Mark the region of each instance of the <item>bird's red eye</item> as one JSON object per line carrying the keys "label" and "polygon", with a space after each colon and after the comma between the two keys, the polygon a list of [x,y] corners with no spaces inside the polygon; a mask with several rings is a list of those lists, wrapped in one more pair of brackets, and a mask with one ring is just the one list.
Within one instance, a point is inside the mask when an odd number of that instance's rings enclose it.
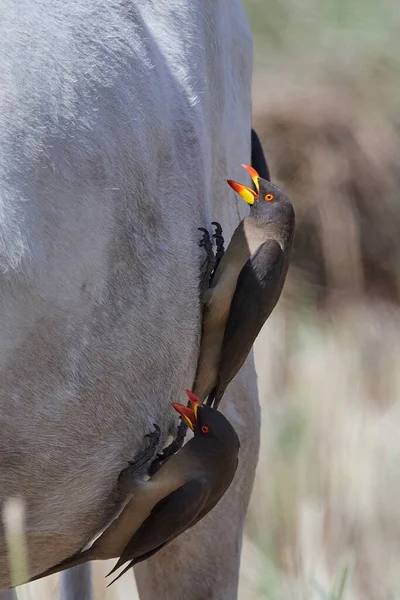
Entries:
{"label": "bird's red eye", "polygon": [[203,425],[201,428],[201,431],[205,434],[206,434],[210,431],[209,430],[208,426]]}
{"label": "bird's red eye", "polygon": [[266,194],[265,196],[265,200],[268,201],[272,201],[274,199],[274,195],[269,193],[270,194]]}

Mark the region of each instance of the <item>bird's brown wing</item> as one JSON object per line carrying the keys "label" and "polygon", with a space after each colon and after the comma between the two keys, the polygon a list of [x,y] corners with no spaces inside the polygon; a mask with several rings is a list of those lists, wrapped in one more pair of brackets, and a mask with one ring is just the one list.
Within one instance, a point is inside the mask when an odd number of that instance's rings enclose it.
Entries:
{"label": "bird's brown wing", "polygon": [[200,514],[205,514],[208,500],[210,496],[210,485],[204,477],[188,482],[167,496],[156,504],[149,516],[142,524],[124,549],[118,562],[108,575],[112,574],[126,562],[131,561],[128,566],[112,583],[126,572],[129,568],[153,555],[165,545],[196,523]]}
{"label": "bird's brown wing", "polygon": [[207,403],[217,408],[227,386],[241,368],[247,357],[259,332],[275,306],[280,296],[286,276],[287,266],[284,253],[278,242],[274,240],[266,240],[250,258],[240,272],[232,301],[221,350],[217,384],[215,388],[210,395]]}

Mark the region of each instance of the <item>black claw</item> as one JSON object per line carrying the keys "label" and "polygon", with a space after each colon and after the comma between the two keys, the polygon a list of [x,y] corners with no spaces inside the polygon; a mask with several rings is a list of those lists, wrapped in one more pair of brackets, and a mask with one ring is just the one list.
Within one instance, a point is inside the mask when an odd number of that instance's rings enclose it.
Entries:
{"label": "black claw", "polygon": [[186,435],[187,429],[187,425],[182,419],[177,430],[177,435],[174,441],[166,448],[164,450],[162,454],[164,459],[174,454],[179,450],[180,450],[183,444]]}
{"label": "black claw", "polygon": [[216,259],[214,255],[213,248],[213,244],[209,233],[207,229],[203,228],[198,228],[199,231],[203,232],[203,236],[199,243],[199,246],[204,248],[206,253],[206,258],[201,268],[201,289],[202,291],[208,287],[211,276],[215,268]]}
{"label": "black claw", "polygon": [[217,236],[220,236],[222,239],[222,228],[219,222],[216,222],[214,221],[210,223],[215,226],[215,231],[213,237],[217,238]]}
{"label": "black claw", "polygon": [[210,235],[208,230],[207,229],[202,227],[198,227],[198,230],[202,232],[203,234],[202,240],[200,241],[200,245],[201,245],[208,241],[209,243],[211,240]]}
{"label": "black claw", "polygon": [[200,227],[198,227],[198,230],[203,232],[204,234],[204,238],[210,238],[209,232],[206,228]]}
{"label": "black claw", "polygon": [[203,236],[199,243],[199,246],[205,248],[207,255],[211,252],[212,254],[212,241],[208,230],[204,228],[198,228],[198,230],[202,232]]}
{"label": "black claw", "polygon": [[161,429],[157,424],[153,423],[155,429],[152,433],[145,434],[144,438],[148,438],[151,440],[149,445],[143,450],[138,453],[133,459],[134,460],[128,462],[129,466],[120,473],[119,478],[120,479],[122,475],[128,471],[131,474],[137,471],[148,462],[153,458],[156,449],[159,443],[161,435]]}
{"label": "black claw", "polygon": [[154,426],[155,431],[145,434],[145,436],[144,437],[152,439],[157,439],[157,443],[158,442],[161,432],[160,428],[157,424],[153,423],[153,428]]}
{"label": "black claw", "polygon": [[165,461],[167,459],[174,454],[180,450],[183,444],[186,435],[187,429],[187,425],[182,419],[180,424],[179,424],[176,437],[170,445],[168,446],[160,453],[157,456],[150,466],[148,473],[149,476],[153,476],[159,469]]}
{"label": "black claw", "polygon": [[215,226],[215,230],[213,236],[213,237],[216,241],[216,262],[215,269],[216,269],[218,265],[224,254],[224,239],[222,233],[222,229],[221,225],[217,222],[211,222],[213,223],[211,224]]}

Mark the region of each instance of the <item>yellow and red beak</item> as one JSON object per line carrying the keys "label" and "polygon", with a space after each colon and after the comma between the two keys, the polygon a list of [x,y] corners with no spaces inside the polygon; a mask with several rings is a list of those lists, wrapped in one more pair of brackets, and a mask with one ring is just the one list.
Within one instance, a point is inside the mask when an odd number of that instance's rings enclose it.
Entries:
{"label": "yellow and red beak", "polygon": [[200,400],[197,395],[190,391],[186,390],[188,397],[193,409],[178,403],[174,402],[171,403],[172,407],[178,412],[186,424],[187,424],[193,431],[197,423],[197,411],[200,404]]}
{"label": "yellow and red beak", "polygon": [[243,166],[249,174],[253,182],[257,192],[244,185],[232,180],[227,180],[227,182],[233,190],[239,194],[242,198],[246,202],[251,205],[254,204],[256,198],[258,198],[259,192],[259,176],[256,170],[252,167],[248,165],[243,164]]}

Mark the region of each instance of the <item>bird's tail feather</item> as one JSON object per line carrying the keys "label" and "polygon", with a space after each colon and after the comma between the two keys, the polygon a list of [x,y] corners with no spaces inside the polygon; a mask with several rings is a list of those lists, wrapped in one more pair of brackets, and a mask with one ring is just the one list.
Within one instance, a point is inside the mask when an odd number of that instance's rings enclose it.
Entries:
{"label": "bird's tail feather", "polygon": [[[131,561],[125,569],[123,569],[121,573],[111,581],[112,582],[107,585],[107,589],[109,587],[130,569],[133,565],[134,561]],[[116,567],[114,567],[107,575],[107,577],[113,573],[116,569]]]}

